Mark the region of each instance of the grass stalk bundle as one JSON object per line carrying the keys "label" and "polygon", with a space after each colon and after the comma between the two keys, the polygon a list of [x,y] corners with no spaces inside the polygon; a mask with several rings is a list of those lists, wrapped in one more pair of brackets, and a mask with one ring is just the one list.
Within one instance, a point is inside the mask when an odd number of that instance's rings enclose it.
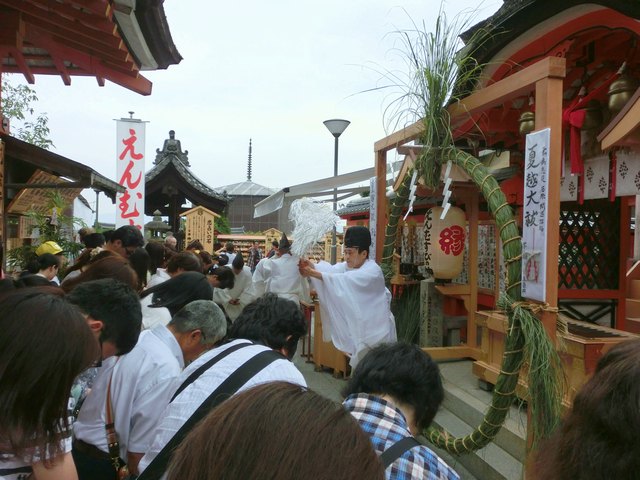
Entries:
{"label": "grass stalk bundle", "polygon": [[403,209],[407,204],[409,195],[412,172],[408,172],[401,185],[396,192],[396,196],[392,199],[389,211],[388,222],[385,229],[385,236],[381,264],[386,283],[388,284],[393,273],[392,262],[394,251],[399,220]]}
{"label": "grass stalk bundle", "polygon": [[[397,126],[409,123],[408,117],[413,116],[413,120],[422,119],[425,129],[419,140],[424,147],[414,166],[426,187],[437,188],[440,182],[441,166],[449,160],[462,168],[479,188],[495,220],[502,243],[507,276],[500,304],[509,319],[501,368],[494,390],[492,401],[481,424],[463,438],[455,438],[447,432],[432,428],[423,433],[431,442],[457,455],[485,447],[498,433],[513,403],[523,362],[527,364],[529,392],[529,405],[532,410],[533,444],[551,433],[559,422],[560,404],[562,397],[561,366],[557,352],[529,304],[521,301],[521,272],[522,244],[514,214],[496,180],[478,159],[458,148],[454,144],[447,104],[462,98],[468,94],[461,86],[473,85],[481,70],[468,49],[460,47],[458,36],[468,24],[464,22],[448,25],[441,9],[433,32],[417,29],[400,33],[406,61],[411,73],[404,77],[390,73],[385,78],[406,79],[395,84],[404,93],[386,109]],[[399,216],[407,201],[410,176],[407,174],[392,204],[385,236],[385,244],[382,262],[390,269]],[[479,45],[478,38],[473,38],[467,43]],[[485,32],[477,31],[475,35],[482,37]]]}

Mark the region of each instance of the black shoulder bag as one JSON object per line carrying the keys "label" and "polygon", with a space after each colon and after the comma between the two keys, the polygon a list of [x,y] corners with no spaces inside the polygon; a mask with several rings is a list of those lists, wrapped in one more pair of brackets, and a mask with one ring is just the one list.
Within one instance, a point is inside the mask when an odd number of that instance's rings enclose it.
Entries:
{"label": "black shoulder bag", "polygon": [[[196,410],[163,448],[138,478],[138,480],[159,480],[165,472],[172,453],[181,443],[184,438],[197,423],[219,404],[233,395],[250,379],[275,360],[284,358],[279,352],[268,350],[259,353],[247,361],[222,382]],[[173,396],[172,400],[191,383],[206,370],[233,351],[252,344],[244,343],[229,348],[202,366],[186,379]]]}
{"label": "black shoulder bag", "polygon": [[413,437],[405,437],[395,443],[387,449],[380,455],[380,459],[384,466],[385,470],[399,458],[407,451],[416,446],[422,445],[419,441]]}

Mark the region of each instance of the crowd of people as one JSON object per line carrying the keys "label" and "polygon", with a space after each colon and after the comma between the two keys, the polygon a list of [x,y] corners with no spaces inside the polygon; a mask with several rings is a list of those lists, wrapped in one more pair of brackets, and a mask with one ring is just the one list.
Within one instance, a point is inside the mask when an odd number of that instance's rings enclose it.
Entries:
{"label": "crowd of people", "polygon": [[[0,283],[0,479],[14,480],[191,479],[297,478],[332,479],[459,479],[458,474],[416,437],[430,425],[445,395],[438,366],[420,347],[396,341],[394,321],[380,266],[368,259],[371,237],[366,227],[349,227],[344,238],[344,263],[331,265],[291,255],[291,241],[284,235],[268,254],[253,244],[245,266],[243,255],[231,242],[217,252],[207,253],[197,241],[177,252],[175,238],[145,242],[138,229],[126,226],[107,233],[81,232],[85,248],[65,273],[64,251],[54,242],[43,242],[36,250],[37,256],[17,279],[5,278]],[[639,425],[638,340],[615,347],[601,360],[594,377],[579,395],[561,430],[543,447],[544,459],[536,466],[545,478],[606,478],[605,473],[625,479],[640,466],[635,456],[621,453],[638,443],[627,427]],[[351,358],[352,374],[344,390],[342,406],[311,391],[292,359],[308,326],[298,303],[313,294],[321,296],[327,336]]]}

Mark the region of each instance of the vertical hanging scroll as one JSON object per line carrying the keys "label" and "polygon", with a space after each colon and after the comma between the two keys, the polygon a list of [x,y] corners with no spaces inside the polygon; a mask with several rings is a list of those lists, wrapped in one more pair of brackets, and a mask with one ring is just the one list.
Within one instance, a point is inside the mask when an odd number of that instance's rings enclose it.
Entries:
{"label": "vertical hanging scroll", "polygon": [[546,230],[548,205],[550,128],[527,134],[526,138],[523,219],[523,228],[522,241],[523,247],[522,270],[522,296],[531,299],[546,302],[546,256],[547,234]]}

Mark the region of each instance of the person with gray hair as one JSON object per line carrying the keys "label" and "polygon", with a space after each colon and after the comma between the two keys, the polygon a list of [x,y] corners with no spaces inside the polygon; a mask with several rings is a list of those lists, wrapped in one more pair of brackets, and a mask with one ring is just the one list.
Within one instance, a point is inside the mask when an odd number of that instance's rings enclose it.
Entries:
{"label": "person with gray hair", "polygon": [[188,304],[176,313],[166,327],[174,336],[182,352],[184,363],[186,366],[206,351],[212,348],[225,338],[227,330],[227,322],[223,311],[215,302],[208,300],[197,300]]}
{"label": "person with gray hair", "polygon": [[[177,311],[167,326],[160,324],[139,334],[138,341],[130,352],[103,362],[102,369],[111,368],[94,381],[94,387],[81,409],[75,426],[76,440],[73,450],[79,473],[79,480],[105,480],[114,478],[115,473],[108,449],[105,427],[106,418],[105,407],[107,394],[111,400],[120,456],[132,474],[138,475],[138,462],[149,448],[164,407],[168,404],[174,390],[173,383],[187,365],[212,348],[226,335],[226,319],[221,309],[211,300],[196,300],[187,304]],[[129,288],[133,298],[134,306],[138,307],[136,294]],[[141,314],[139,309],[137,331],[140,331]],[[89,316],[90,323],[96,321]],[[75,288],[83,288],[90,283]]]}

